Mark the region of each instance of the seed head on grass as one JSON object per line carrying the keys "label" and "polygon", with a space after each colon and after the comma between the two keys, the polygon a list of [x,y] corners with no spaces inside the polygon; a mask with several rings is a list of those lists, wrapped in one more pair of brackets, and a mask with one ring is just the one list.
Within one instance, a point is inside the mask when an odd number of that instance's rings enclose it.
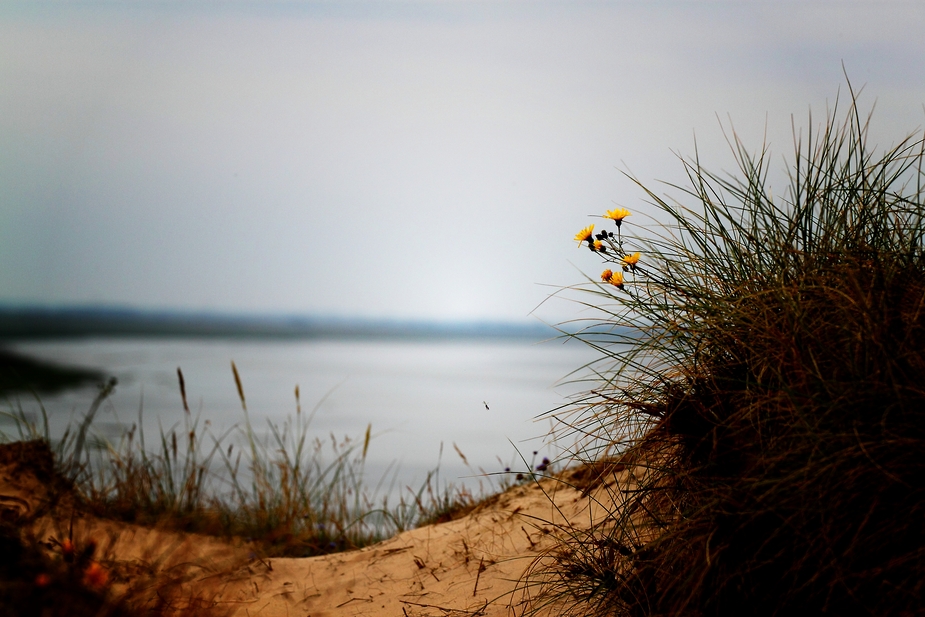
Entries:
{"label": "seed head on grass", "polygon": [[245,398],[241,379],[234,361],[232,361],[231,366],[235,383],[240,400],[243,408],[245,412],[247,411]]}
{"label": "seed head on grass", "polygon": [[368,425],[364,436],[362,452],[362,457],[365,461],[367,455],[371,437],[371,423]]}
{"label": "seed head on grass", "polygon": [[190,414],[190,411],[187,400],[185,384],[185,380],[182,371],[180,367],[178,367],[177,370],[178,379],[181,398],[183,404],[184,410],[187,414]]}

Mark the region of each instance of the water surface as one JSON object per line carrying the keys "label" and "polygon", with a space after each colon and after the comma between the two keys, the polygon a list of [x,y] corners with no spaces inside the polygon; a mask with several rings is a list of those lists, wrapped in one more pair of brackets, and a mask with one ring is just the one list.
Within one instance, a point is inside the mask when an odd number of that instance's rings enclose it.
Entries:
{"label": "water surface", "polygon": [[[136,339],[101,338],[15,343],[12,350],[59,363],[99,368],[119,379],[116,391],[101,408],[94,426],[112,439],[138,419],[140,409],[150,444],[161,430],[182,425],[183,411],[176,368],[182,368],[191,412],[216,435],[243,421],[243,413],[230,366],[233,360],[239,370],[252,425],[264,431],[267,421],[281,423],[296,414],[295,385],[299,386],[303,415],[312,413],[311,436],[329,440],[329,436],[361,438],[370,423],[375,437],[370,446],[367,465],[368,481],[375,483],[389,467],[399,470],[392,483],[415,486],[440,462],[442,479],[464,481],[480,471],[497,472],[508,466],[522,467],[521,454],[529,461],[537,450],[540,458],[554,451],[544,440],[551,423],[536,418],[568,401],[566,396],[582,388],[560,382],[565,376],[594,357],[590,349],[575,343],[548,342],[539,344],[518,339],[497,340],[294,340]],[[69,421],[83,417],[96,392],[93,386],[42,397],[54,435],[60,435]],[[27,395],[12,401],[34,415],[39,405]],[[455,452],[453,443],[467,456],[468,468]]]}

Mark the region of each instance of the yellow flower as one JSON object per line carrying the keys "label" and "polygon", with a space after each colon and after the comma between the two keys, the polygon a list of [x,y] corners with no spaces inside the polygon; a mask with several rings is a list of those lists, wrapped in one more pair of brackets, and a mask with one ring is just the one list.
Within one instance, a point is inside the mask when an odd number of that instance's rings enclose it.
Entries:
{"label": "yellow flower", "polygon": [[591,246],[592,250],[604,253],[606,253],[606,249],[603,245],[602,241],[600,240],[595,240]]}
{"label": "yellow flower", "polygon": [[623,288],[624,282],[624,278],[622,272],[613,272],[608,282],[615,286],[619,288]]}
{"label": "yellow flower", "polygon": [[622,272],[614,272],[609,269],[602,272],[601,277],[602,281],[610,283],[620,288],[623,288],[624,280]]}
{"label": "yellow flower", "polygon": [[574,239],[579,242],[579,247],[582,242],[587,241],[591,238],[593,233],[594,225],[592,224],[581,231],[577,234]]}
{"label": "yellow flower", "polygon": [[622,260],[624,264],[624,270],[628,267],[634,271],[636,266],[640,258],[640,253],[636,252],[635,254],[629,255],[623,257]]}
{"label": "yellow flower", "polygon": [[629,211],[623,208],[617,208],[619,209],[610,210],[606,212],[603,216],[607,218],[611,219],[615,221],[618,227],[621,225],[623,219],[631,214]]}

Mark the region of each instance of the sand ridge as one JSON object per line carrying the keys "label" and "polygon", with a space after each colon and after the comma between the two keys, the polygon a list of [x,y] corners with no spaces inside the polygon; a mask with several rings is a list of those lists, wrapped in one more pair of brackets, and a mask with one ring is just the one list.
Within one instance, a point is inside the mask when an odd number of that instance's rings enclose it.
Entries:
{"label": "sand ridge", "polygon": [[456,520],[414,529],[364,549],[309,558],[260,558],[245,544],[234,545],[214,538],[146,528],[82,515],[68,517],[61,503],[49,509],[49,495],[41,478],[30,472],[0,464],[0,507],[10,503],[25,523],[29,512],[38,513],[29,523],[33,536],[53,548],[55,542],[70,533],[78,545],[92,538],[99,546],[99,560],[112,571],[111,594],[131,594],[133,604],[180,614],[193,607],[203,614],[276,617],[299,615],[317,617],[361,616],[431,617],[522,615],[538,607],[533,605],[534,581],[525,575],[556,546],[556,536],[574,529],[586,529],[603,514],[595,494],[587,495],[569,485],[572,477],[548,478],[514,487],[481,503],[475,510]]}

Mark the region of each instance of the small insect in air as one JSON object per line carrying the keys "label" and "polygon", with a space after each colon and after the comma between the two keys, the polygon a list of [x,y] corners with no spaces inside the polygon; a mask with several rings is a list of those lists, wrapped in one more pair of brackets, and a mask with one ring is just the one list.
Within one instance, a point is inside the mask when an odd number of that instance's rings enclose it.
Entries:
{"label": "small insect in air", "polygon": [[483,401],[483,405],[484,405],[486,410],[490,410],[489,405],[488,406],[487,402]]}

